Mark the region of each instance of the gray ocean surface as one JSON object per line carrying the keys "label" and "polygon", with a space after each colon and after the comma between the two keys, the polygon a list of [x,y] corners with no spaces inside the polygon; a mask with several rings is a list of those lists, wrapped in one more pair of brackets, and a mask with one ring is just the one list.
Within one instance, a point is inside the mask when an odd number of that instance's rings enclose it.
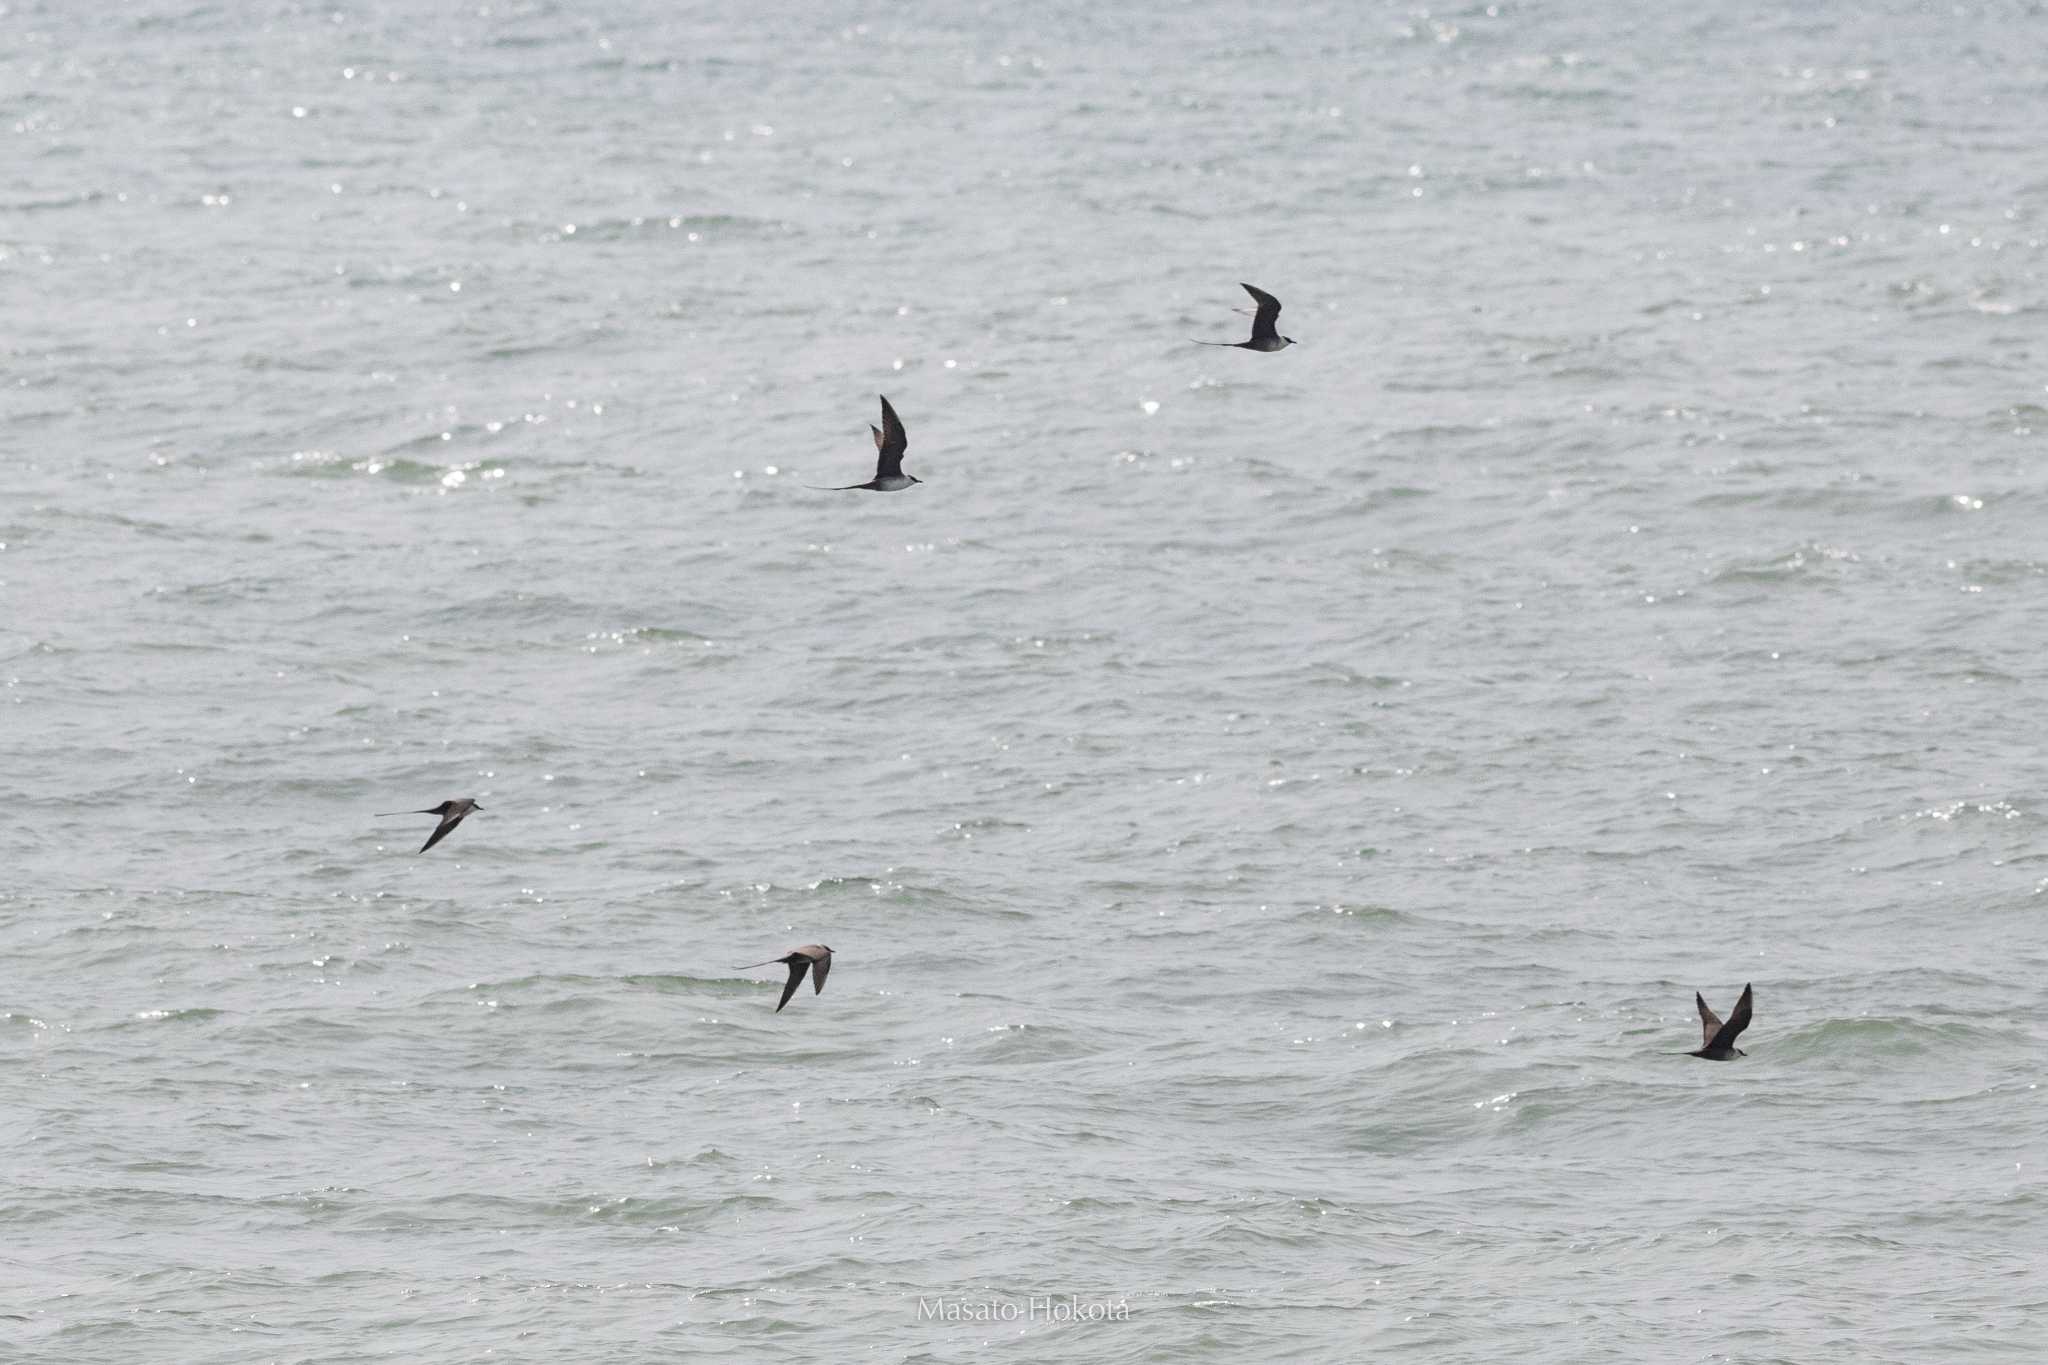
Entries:
{"label": "gray ocean surface", "polygon": [[[2048,341],[2048,19],[2038,4],[1183,4],[139,3],[0,2],[0,1361],[135,1361],[2024,1362],[2048,1342],[2044,1094]],[[868,478],[879,392],[902,412],[919,487],[894,496],[806,491]],[[1755,982],[1746,1062],[1697,1063],[1693,991],[1723,1012]],[[734,970],[812,940],[837,950],[829,986],[774,1013],[781,969]],[[1244,335],[1242,279],[1282,297],[1283,355],[1192,346]],[[485,807],[423,858],[431,818],[372,819],[469,794]]]}

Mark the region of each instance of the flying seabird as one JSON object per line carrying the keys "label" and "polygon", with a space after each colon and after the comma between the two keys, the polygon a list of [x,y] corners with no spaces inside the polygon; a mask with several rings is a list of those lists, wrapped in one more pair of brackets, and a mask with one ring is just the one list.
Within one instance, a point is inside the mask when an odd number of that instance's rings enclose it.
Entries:
{"label": "flying seabird", "polygon": [[1709,1060],[1724,1061],[1746,1056],[1746,1052],[1734,1046],[1735,1039],[1750,1025],[1752,1012],[1752,988],[1747,983],[1728,1020],[1724,1024],[1696,991],[1696,1003],[1703,1030],[1703,1048],[1685,1055]]}
{"label": "flying seabird", "polygon": [[881,395],[880,400],[883,425],[878,428],[871,425],[874,441],[879,453],[875,478],[870,481],[855,485],[821,488],[816,491],[848,491],[856,489],[875,491],[900,491],[923,481],[902,473],[902,463],[907,444],[904,427],[886,397]]}
{"label": "flying seabird", "polygon": [[462,821],[471,811],[483,809],[474,799],[469,798],[448,799],[435,807],[417,811],[381,813],[375,818],[385,818],[407,814],[433,814],[440,817],[440,822],[418,852],[423,853],[440,841]]}
{"label": "flying seabird", "polygon": [[1196,343],[1214,346],[1227,346],[1265,352],[1277,351],[1295,343],[1292,338],[1282,336],[1277,332],[1276,321],[1282,306],[1277,298],[1245,282],[1242,286],[1257,303],[1250,339],[1239,343],[1222,343],[1203,341]]}
{"label": "flying seabird", "polygon": [[745,970],[773,963],[787,964],[790,973],[776,1011],[780,1012],[798,988],[808,968],[812,971],[814,993],[821,993],[831,965],[832,950],[828,945],[808,944],[796,948],[782,957],[736,969]]}

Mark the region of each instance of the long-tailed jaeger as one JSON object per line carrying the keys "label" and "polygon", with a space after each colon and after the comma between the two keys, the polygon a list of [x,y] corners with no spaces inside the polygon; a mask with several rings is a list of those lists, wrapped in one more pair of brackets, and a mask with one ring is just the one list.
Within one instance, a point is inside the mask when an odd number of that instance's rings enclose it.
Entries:
{"label": "long-tailed jaeger", "polygon": [[878,459],[875,477],[867,482],[853,485],[819,488],[818,491],[848,491],[858,489],[874,491],[898,491],[923,482],[902,472],[902,463],[907,444],[904,427],[886,396],[880,396],[882,427],[870,426],[878,453]]}
{"label": "long-tailed jaeger", "polygon": [[458,798],[444,801],[435,807],[416,811],[381,813],[375,818],[381,818],[409,814],[432,814],[440,817],[440,822],[418,852],[423,853],[430,849],[456,827],[471,811],[483,809],[473,798]]}
{"label": "long-tailed jaeger", "polygon": [[832,948],[821,944],[808,944],[796,948],[784,956],[736,969],[746,970],[773,963],[786,964],[789,970],[788,979],[776,1009],[778,1013],[788,1003],[802,981],[807,970],[811,970],[815,993],[821,993],[831,965]]}
{"label": "long-tailed jaeger", "polygon": [[1724,1061],[1747,1056],[1746,1052],[1734,1046],[1735,1039],[1750,1025],[1752,1013],[1752,990],[1747,983],[1725,1024],[1705,1002],[1703,996],[1696,992],[1696,1004],[1703,1030],[1703,1047],[1686,1055],[1709,1060]]}
{"label": "long-tailed jaeger", "polygon": [[1242,286],[1257,304],[1250,339],[1231,344],[1198,340],[1197,344],[1232,347],[1264,352],[1278,351],[1294,344],[1294,339],[1277,334],[1277,319],[1282,307],[1278,298],[1245,282]]}

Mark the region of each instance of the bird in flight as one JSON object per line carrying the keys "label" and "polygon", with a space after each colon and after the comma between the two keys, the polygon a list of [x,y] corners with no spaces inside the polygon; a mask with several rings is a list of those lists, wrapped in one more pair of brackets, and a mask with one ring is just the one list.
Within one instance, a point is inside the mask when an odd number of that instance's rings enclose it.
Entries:
{"label": "bird in flight", "polygon": [[432,814],[440,817],[440,822],[418,852],[423,853],[440,841],[460,823],[472,811],[482,809],[474,799],[469,798],[448,799],[435,807],[417,811],[381,813],[378,818],[409,814]]}
{"label": "bird in flight", "polygon": [[1282,306],[1277,298],[1245,282],[1242,286],[1257,304],[1250,339],[1231,344],[1198,340],[1197,344],[1232,347],[1264,352],[1277,351],[1294,344],[1293,339],[1278,334],[1276,322]]}
{"label": "bird in flight", "polygon": [[898,491],[923,482],[902,472],[902,463],[907,444],[907,438],[903,425],[886,397],[880,396],[882,427],[870,426],[878,453],[876,476],[868,482],[852,485],[817,489],[817,491],[846,491],[857,489],[876,491]]}
{"label": "bird in flight", "polygon": [[821,993],[830,968],[833,950],[827,945],[811,944],[798,947],[782,957],[736,969],[745,970],[774,963],[787,964],[790,974],[776,1009],[778,1013],[788,1003],[802,981],[807,970],[811,970],[815,993]]}
{"label": "bird in flight", "polygon": [[1735,1039],[1750,1025],[1752,1013],[1752,989],[1747,983],[1725,1024],[1705,1002],[1703,997],[1696,991],[1696,1003],[1703,1030],[1703,1047],[1686,1055],[1709,1060],[1724,1061],[1746,1056],[1746,1052],[1734,1046]]}

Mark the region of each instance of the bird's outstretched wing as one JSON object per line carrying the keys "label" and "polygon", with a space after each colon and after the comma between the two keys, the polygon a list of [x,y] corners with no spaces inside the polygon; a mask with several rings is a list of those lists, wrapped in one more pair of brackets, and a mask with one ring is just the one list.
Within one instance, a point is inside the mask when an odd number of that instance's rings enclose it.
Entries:
{"label": "bird's outstretched wing", "polygon": [[444,815],[435,829],[418,852],[423,853],[431,848],[462,822],[468,811],[460,811]]}
{"label": "bird's outstretched wing", "polygon": [[1696,991],[1696,1004],[1702,1024],[1702,1048],[1709,1046],[1722,1025],[1721,1019],[1708,1005],[1701,994]]}
{"label": "bird's outstretched wing", "polygon": [[1752,1012],[1752,994],[1750,985],[1746,984],[1744,989],[1728,1019],[1707,1042],[1708,1049],[1733,1046],[1736,1039],[1750,1024]]}
{"label": "bird's outstretched wing", "polygon": [[880,429],[873,428],[878,453],[877,480],[900,476],[902,463],[907,446],[907,437],[901,421],[885,396],[880,396],[880,403],[883,423]]}
{"label": "bird's outstretched wing", "polygon": [[1252,336],[1254,340],[1262,338],[1277,338],[1277,319],[1282,306],[1279,300],[1270,294],[1247,283],[1240,284],[1256,302],[1257,310],[1253,320]]}
{"label": "bird's outstretched wing", "polygon": [[804,977],[806,971],[811,964],[808,959],[798,957],[789,963],[789,976],[777,1007],[777,1013],[789,1002]]}

